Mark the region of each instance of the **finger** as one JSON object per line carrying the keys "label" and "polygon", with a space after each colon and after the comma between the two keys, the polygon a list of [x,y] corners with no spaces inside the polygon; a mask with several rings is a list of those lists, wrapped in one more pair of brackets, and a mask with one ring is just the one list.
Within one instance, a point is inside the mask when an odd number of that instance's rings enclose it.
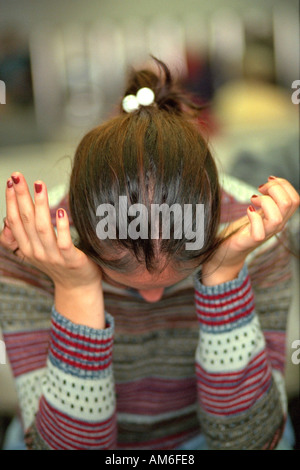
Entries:
{"label": "finger", "polygon": [[69,222],[68,216],[65,210],[61,208],[59,208],[56,213],[57,233],[57,245],[60,252],[63,258],[67,263],[76,262],[78,256],[79,250],[75,247],[71,238]]}
{"label": "finger", "polygon": [[[265,192],[266,196],[268,196],[272,198],[276,204],[280,212],[285,223],[289,219],[296,209],[293,204],[293,203],[289,194],[285,189],[285,188],[278,183],[274,183],[268,187],[268,188]],[[252,202],[256,205],[260,205],[260,198],[253,194],[252,198]]]}
{"label": "finger", "polygon": [[27,183],[24,177],[21,173],[14,173],[12,177],[16,200],[18,206],[20,222],[23,226],[28,238],[32,250],[41,250],[41,244],[38,236],[36,231],[35,222],[35,210],[31,195],[30,194]]}
{"label": "finger", "polygon": [[17,201],[13,183],[10,178],[7,183],[6,192],[6,219],[12,233],[21,251],[25,250],[27,252],[30,247],[29,240],[22,223],[20,219],[19,209]]}
{"label": "finger", "polygon": [[277,204],[272,197],[268,196],[258,196],[254,195],[251,199],[253,204],[261,209],[263,214],[262,219],[264,225],[266,236],[276,233],[281,230],[285,224],[286,220],[283,216]]}
{"label": "finger", "polygon": [[4,219],[4,226],[2,231],[0,234],[0,245],[11,251],[15,250],[18,246],[16,241],[12,233],[12,232],[7,224],[6,219]]}
{"label": "finger", "polygon": [[9,226],[9,224],[6,218],[7,217],[4,217],[3,222],[3,229],[1,235],[3,235],[3,237],[7,242],[7,243],[11,244],[11,243],[15,242],[15,239]]}
{"label": "finger", "polygon": [[48,199],[47,189],[45,184],[41,181],[37,181],[34,185],[35,193],[34,191],[35,205],[35,225],[36,231],[42,246],[44,248],[44,252],[51,255],[51,257],[58,256],[59,252],[57,245],[57,241],[56,236],[51,220],[49,204]]}
{"label": "finger", "polygon": [[265,240],[266,236],[263,218],[262,217],[253,207],[254,206],[249,206],[247,210],[247,214],[250,222],[250,233],[253,240],[257,242],[261,242],[261,241]]}
{"label": "finger", "polygon": [[[270,194],[273,198],[273,194],[276,197],[275,191],[278,191],[278,195],[280,195],[280,199],[279,203],[283,209],[287,209],[286,212],[289,218],[293,214],[298,207],[300,203],[300,198],[298,193],[292,185],[286,179],[270,176],[268,183],[264,184],[259,187],[259,191],[266,195],[266,194]],[[279,188],[281,188],[281,193],[279,189]]]}

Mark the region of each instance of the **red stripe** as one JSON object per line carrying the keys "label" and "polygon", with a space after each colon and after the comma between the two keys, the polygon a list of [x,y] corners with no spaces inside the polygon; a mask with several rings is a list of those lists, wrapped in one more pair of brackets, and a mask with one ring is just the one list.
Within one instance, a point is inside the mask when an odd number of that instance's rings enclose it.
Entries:
{"label": "red stripe", "polygon": [[34,343],[24,344],[9,344],[7,349],[13,354],[20,356],[21,355],[24,357],[29,354],[27,352],[27,348],[28,346],[28,351],[40,351],[41,346],[45,350],[49,349],[48,348],[48,342],[42,341],[35,344]]}
{"label": "red stripe", "polygon": [[55,350],[51,348],[51,352],[58,360],[67,364],[73,367],[79,368],[83,370],[96,371],[104,370],[110,366],[112,358],[112,354],[108,356],[110,360],[107,364],[95,365],[78,363],[69,359],[68,359],[55,351]]}
{"label": "red stripe", "polygon": [[[45,398],[46,397],[42,397],[41,401],[43,405],[44,405],[51,411],[62,418],[66,419],[69,423],[73,423],[77,424],[82,427],[82,426],[86,425],[87,429],[99,426],[99,423],[88,422],[77,419],[65,414],[59,410],[50,405]],[[107,418],[107,419],[101,422],[101,426],[105,424],[109,425],[109,423],[112,418]]]}
{"label": "red stripe", "polygon": [[[200,312],[197,312],[198,316],[198,319],[200,323],[211,326],[217,326],[229,324],[235,322],[240,319],[249,315],[253,312],[254,308],[253,304],[252,307],[238,315],[235,315],[234,317],[226,319],[226,320],[210,322],[210,321],[205,320],[200,316],[203,315],[198,313]],[[226,312],[226,316],[228,313],[230,312]]]}
{"label": "red stripe", "polygon": [[49,337],[49,327],[47,330],[43,329],[36,330],[28,332],[6,332],[5,335],[8,339],[12,337],[30,337],[35,338],[38,336],[44,336]]}
{"label": "red stripe", "polygon": [[99,360],[104,361],[112,356],[112,352],[111,350],[109,354],[101,355],[101,357],[90,357],[87,353],[86,355],[82,354],[78,351],[71,350],[71,352],[69,349],[65,348],[60,344],[55,341],[53,337],[52,339],[51,350],[53,350],[53,345],[59,351],[69,356],[71,356],[84,361],[94,362]]}
{"label": "red stripe", "polygon": [[95,339],[76,333],[71,332],[69,329],[63,327],[56,322],[52,316],[52,320],[51,320],[53,324],[56,329],[73,338],[76,338],[76,340],[87,341],[90,343],[99,344],[99,345],[111,342],[113,338],[109,338],[105,339],[105,338],[99,340]]}
{"label": "red stripe", "polygon": [[[267,371],[263,371],[263,373],[256,374],[252,377],[258,376],[256,380],[250,383],[245,383],[245,385],[241,387],[231,388],[230,389],[222,388],[215,389],[208,387],[198,386],[198,392],[200,391],[202,393],[206,395],[210,395],[219,398],[228,397],[229,393],[232,394],[240,394],[245,390],[250,390],[257,385],[261,383],[263,377],[266,377],[268,381],[269,379],[270,381],[270,374],[265,375]],[[225,392],[223,391],[227,391],[227,393],[221,393],[219,394],[217,393],[219,390]]]}
{"label": "red stripe", "polygon": [[[59,432],[57,436],[54,431],[55,430],[51,430],[51,425],[47,419],[47,418],[43,417],[42,424],[39,423],[38,429],[43,438],[48,445],[58,450],[62,450],[73,449],[77,450],[84,449],[83,445],[79,446],[77,445],[77,441],[71,439],[68,441],[65,440]],[[94,443],[89,443],[88,447],[104,448],[105,444],[110,444],[110,440],[101,441],[101,442],[93,444]],[[53,444],[53,440],[56,443],[56,448]],[[109,446],[106,447],[109,448]]]}
{"label": "red stripe", "polygon": [[[249,303],[253,302],[254,298],[252,294],[251,297],[246,301],[244,303],[232,308],[233,309],[228,309],[222,312],[219,312],[213,313],[213,311],[217,310],[221,307],[220,306],[219,304],[210,305],[210,308],[206,307],[207,310],[213,310],[211,311],[200,310],[197,306],[196,308],[198,316],[219,317],[225,316],[231,313],[233,313],[240,310],[244,307],[248,305]],[[199,306],[199,303],[196,299],[196,302]],[[233,301],[229,303],[232,305]]]}
{"label": "red stripe", "polygon": [[[73,427],[66,422],[61,421],[56,419],[56,412],[50,414],[48,409],[44,406],[40,411],[43,418],[44,422],[48,423],[49,430],[52,426],[54,433],[61,438],[65,438],[65,442],[71,441],[77,444],[82,444],[84,439],[88,445],[99,446],[99,442],[93,442],[97,438],[101,440],[101,444],[107,443],[107,437],[111,432],[113,428],[113,422],[112,418],[110,424],[97,432],[98,433],[92,432],[89,428],[87,435],[83,435],[82,429],[78,430],[81,432],[79,434],[72,431]],[[56,423],[62,423],[62,427],[61,425],[55,426]],[[74,436],[74,438],[67,439],[71,436]],[[75,439],[79,437],[79,440]]]}
{"label": "red stripe", "polygon": [[[210,407],[207,407],[203,406],[207,412],[213,413],[215,415],[221,416],[232,415],[247,411],[248,409],[252,407],[247,406],[241,407],[233,411],[226,410],[226,412],[225,413],[221,413],[215,410],[214,408],[210,409]],[[260,395],[256,397],[256,400],[258,400],[263,396],[266,391],[268,387],[265,387]]]}
{"label": "red stripe", "polygon": [[223,298],[225,298],[231,296],[236,293],[238,293],[243,289],[244,289],[247,284],[248,282],[249,284],[249,276],[247,275],[246,279],[245,279],[241,285],[241,286],[238,287],[229,291],[229,292],[222,293],[215,295],[206,295],[201,292],[198,291],[197,288],[195,289],[198,296],[204,299],[213,300],[217,300]]}
{"label": "red stripe", "polygon": [[222,302],[217,302],[213,303],[209,302],[201,302],[203,301],[196,298],[196,303],[201,306],[209,309],[210,308],[220,308],[225,306],[230,305],[234,302],[241,300],[246,297],[246,296],[251,290],[251,285],[249,285],[249,286],[241,295],[237,296],[232,299]]}
{"label": "red stripe", "polygon": [[38,370],[36,369],[41,369],[45,367],[46,363],[45,365],[44,359],[43,361],[37,361],[32,363],[31,366],[28,366],[28,364],[12,367],[12,370],[15,377],[19,377],[19,376],[30,372]]}
{"label": "red stripe", "polygon": [[239,409],[243,406],[248,409],[252,407],[255,402],[264,394],[269,385],[264,384],[264,386],[263,387],[259,389],[260,393],[255,395],[255,396],[245,400],[239,400],[238,403],[230,405],[228,404],[225,406],[221,406],[211,405],[201,398],[200,397],[200,402],[204,409],[207,410],[214,411],[214,413],[221,413],[225,415],[236,413],[237,413]]}
{"label": "red stripe", "polygon": [[[43,396],[41,403],[38,424],[39,431],[43,436],[44,440],[49,443],[49,445],[53,447],[50,441],[54,440],[59,449],[65,449],[69,448],[82,449],[84,448],[83,444],[83,436],[70,431],[73,427],[70,418],[49,405]],[[115,431],[115,415],[101,423],[91,423],[89,427],[101,426],[103,431],[107,432],[102,434],[101,439],[97,442],[95,442],[95,432],[84,438],[87,439],[86,447],[107,448],[113,443]],[[69,438],[71,435],[82,438],[79,440],[73,438]],[[56,418],[60,415],[64,417],[63,421]],[[82,422],[83,426],[87,426],[88,422]],[[62,426],[54,424],[62,422]],[[65,439],[65,432],[67,435],[68,439]],[[103,424],[108,424],[103,428]],[[91,428],[87,431],[91,432]],[[83,430],[81,427],[81,434]],[[111,435],[108,439],[109,433]]]}
{"label": "red stripe", "polygon": [[[80,344],[77,342],[73,342],[60,335],[52,329],[51,335],[52,339],[54,336],[58,341],[62,342],[67,345],[68,345],[77,349],[79,346],[81,350],[87,351],[94,354],[101,353],[110,350],[112,346],[112,341],[108,346],[104,346],[100,345],[97,347],[99,348],[90,346],[91,345]],[[57,341],[56,344],[58,344]]]}
{"label": "red stripe", "polygon": [[[199,391],[201,395],[206,401],[210,401],[213,403],[217,403],[222,404],[229,403],[236,400],[239,400],[240,398],[249,394],[255,394],[255,392],[259,390],[261,386],[263,386],[268,380],[270,383],[270,375],[266,375],[263,381],[261,377],[256,381],[252,383],[240,388],[235,391],[230,391],[234,396],[228,398],[228,394],[214,394],[213,391],[209,391],[205,394],[203,389],[199,387]],[[248,390],[244,393],[243,390]],[[215,396],[216,398],[210,398]],[[222,398],[221,400],[217,398]]]}
{"label": "red stripe", "polygon": [[[217,381],[224,382],[224,377],[229,377],[229,381],[235,381],[233,380],[239,381],[245,374],[245,368],[241,369],[240,371],[224,373],[220,372],[215,373],[206,371],[199,363],[196,363],[196,369],[200,371],[199,374],[207,377],[207,380],[214,379],[214,382],[219,382]],[[255,356],[248,364],[247,373],[253,370],[259,366],[266,361],[264,348],[260,353]],[[239,378],[235,379],[232,377],[236,376]],[[260,358],[263,356],[262,360]]]}

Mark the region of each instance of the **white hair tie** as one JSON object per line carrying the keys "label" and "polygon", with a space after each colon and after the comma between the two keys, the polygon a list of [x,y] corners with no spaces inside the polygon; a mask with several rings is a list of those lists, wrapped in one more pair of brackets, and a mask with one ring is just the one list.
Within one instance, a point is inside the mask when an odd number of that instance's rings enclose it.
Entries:
{"label": "white hair tie", "polygon": [[150,88],[144,87],[140,89],[139,89],[136,95],[129,95],[125,96],[122,102],[122,106],[124,111],[128,113],[130,113],[138,109],[139,109],[140,105],[144,106],[148,106],[152,104],[153,103],[155,99],[155,94]]}

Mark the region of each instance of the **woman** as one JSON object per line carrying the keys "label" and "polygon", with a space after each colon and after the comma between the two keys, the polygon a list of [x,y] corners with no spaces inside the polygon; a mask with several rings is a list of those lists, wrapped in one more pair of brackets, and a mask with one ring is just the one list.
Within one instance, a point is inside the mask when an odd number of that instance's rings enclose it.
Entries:
{"label": "woman", "polygon": [[[284,243],[276,238],[299,205],[299,195],[285,179],[270,177],[246,203],[240,204],[242,187],[238,187],[236,199],[220,186],[216,167],[204,138],[199,133],[191,112],[197,108],[175,86],[166,66],[157,60],[161,74],[145,71],[133,74],[125,91],[120,114],[87,134],[79,144],[73,164],[68,203],[57,208],[53,227],[45,183],[36,181],[33,204],[24,176],[16,171],[8,180],[6,189],[7,215],[1,236],[3,305],[1,319],[7,350],[16,380],[27,446],[33,449],[201,449],[275,449],[281,439],[287,415],[283,382],[285,321],[288,308],[289,258]],[[152,207],[161,209],[162,216],[153,217]],[[74,222],[77,238],[72,240],[70,227]],[[201,228],[203,236],[196,240]]]}

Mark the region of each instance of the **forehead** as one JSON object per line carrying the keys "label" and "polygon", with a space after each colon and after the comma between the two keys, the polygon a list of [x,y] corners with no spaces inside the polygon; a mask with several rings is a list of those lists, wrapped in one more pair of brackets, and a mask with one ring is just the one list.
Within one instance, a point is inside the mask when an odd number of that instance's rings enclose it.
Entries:
{"label": "forehead", "polygon": [[193,267],[188,267],[183,270],[176,270],[168,265],[162,272],[150,273],[146,268],[140,267],[132,272],[122,273],[107,268],[103,269],[104,275],[108,280],[111,280],[126,286],[142,290],[159,288],[164,287],[168,287],[184,279],[193,273],[195,268]]}

